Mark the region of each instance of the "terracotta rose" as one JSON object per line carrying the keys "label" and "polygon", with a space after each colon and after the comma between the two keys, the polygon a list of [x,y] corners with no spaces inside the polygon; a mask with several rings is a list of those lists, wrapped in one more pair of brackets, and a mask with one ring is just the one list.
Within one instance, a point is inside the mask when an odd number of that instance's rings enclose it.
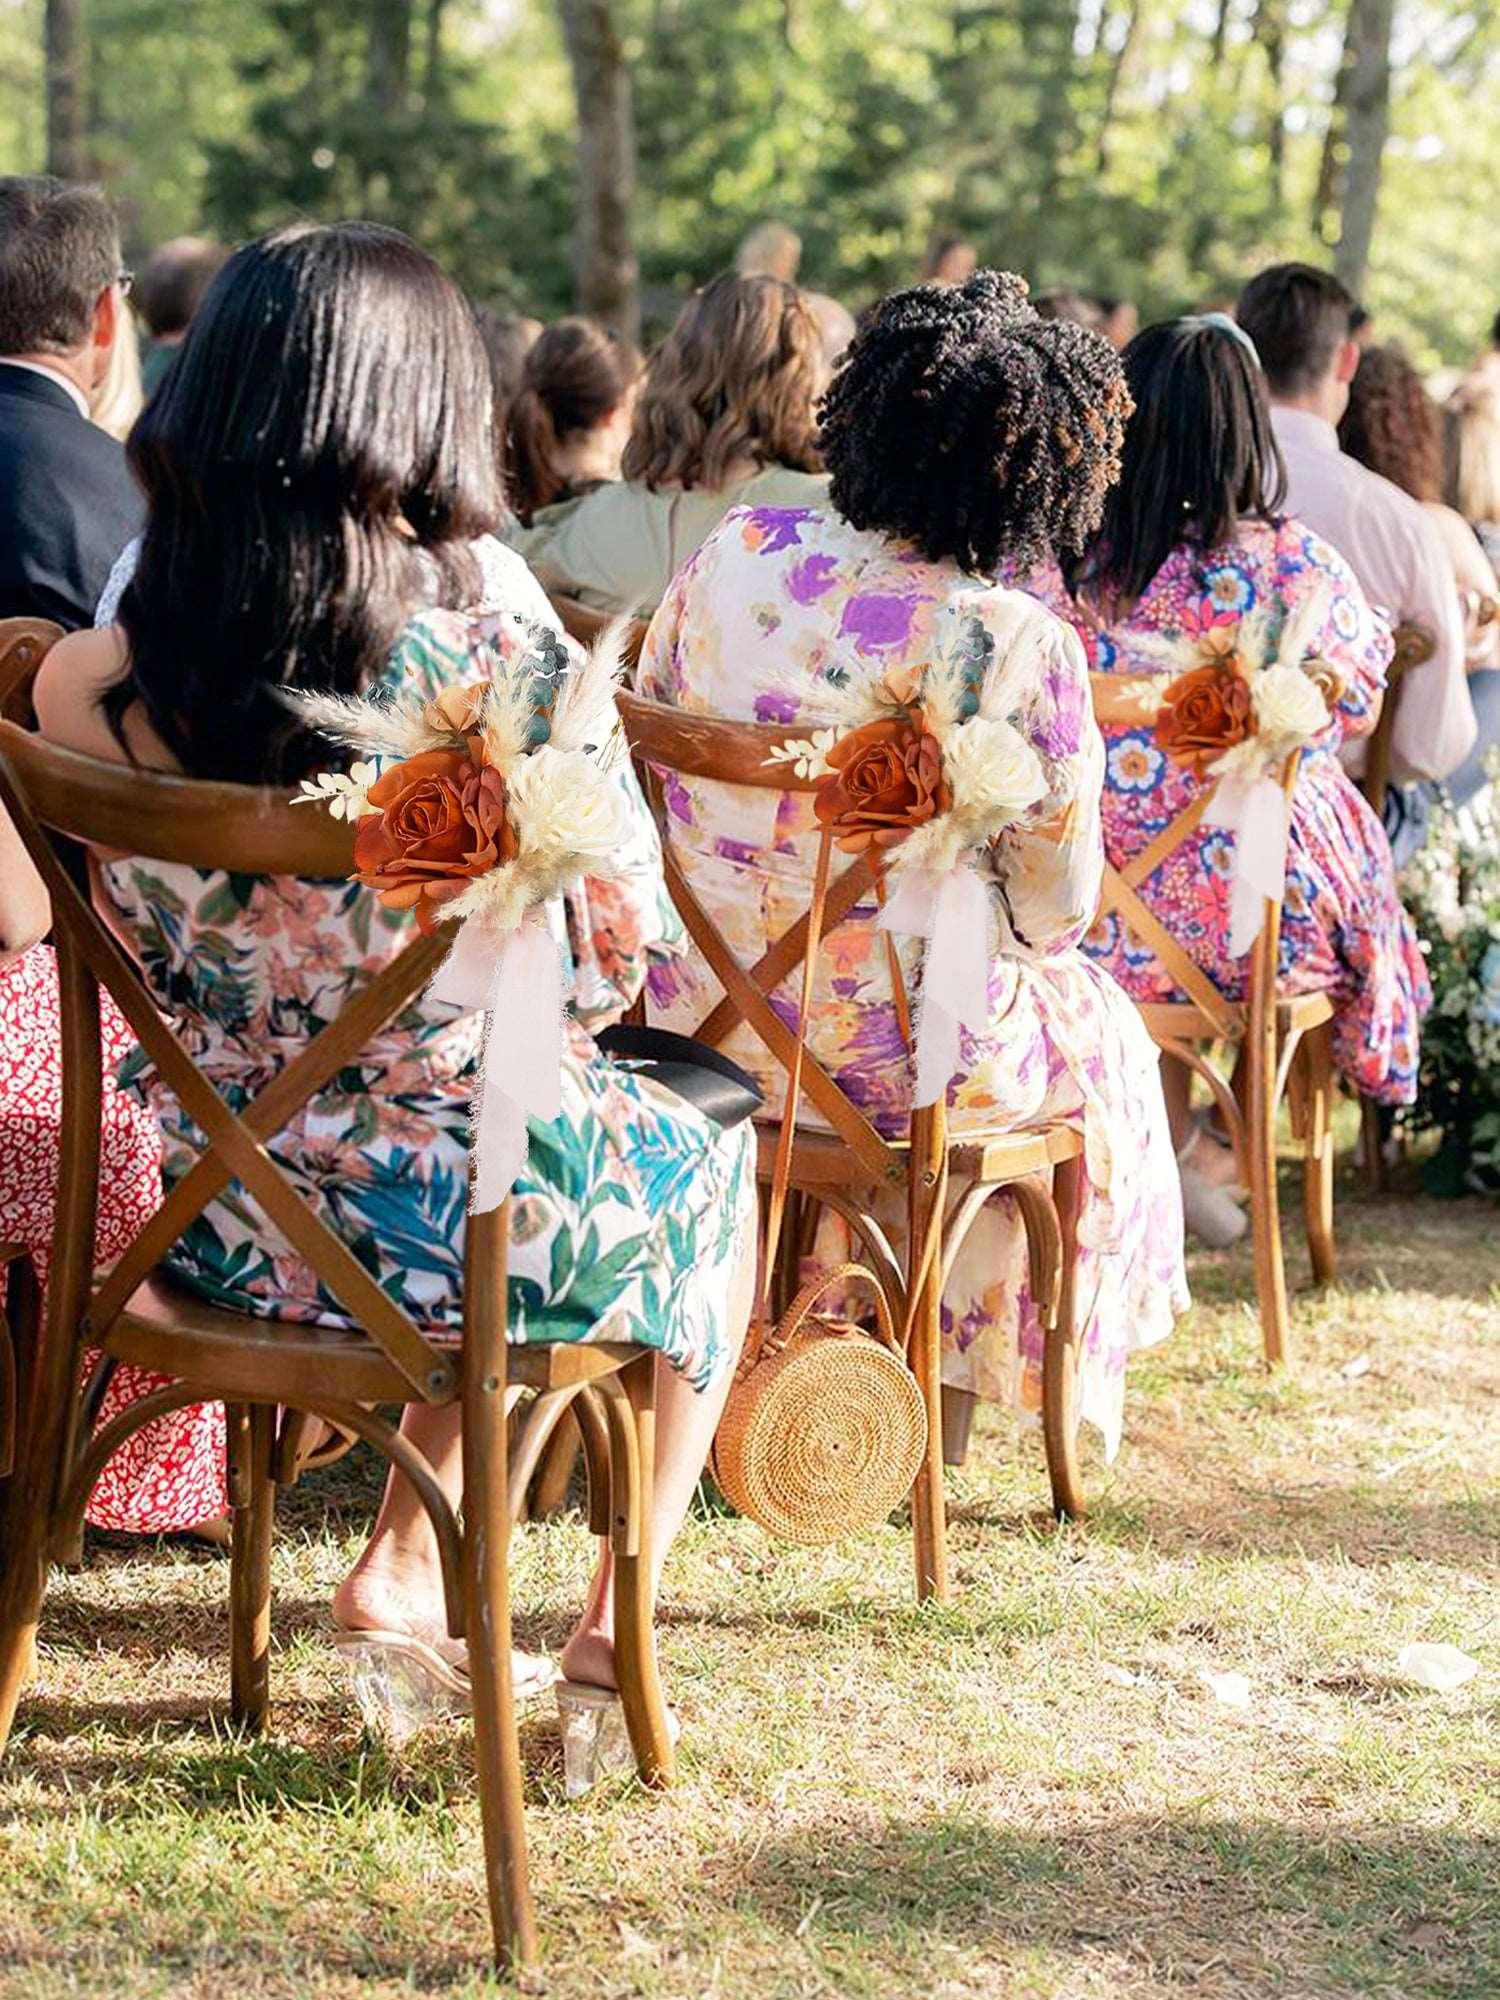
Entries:
{"label": "terracotta rose", "polygon": [[1227,750],[1249,739],[1256,732],[1250,686],[1230,662],[1201,665],[1176,678],[1165,690],[1155,725],[1156,742],[1169,757],[1201,774]]}
{"label": "terracotta rose", "polygon": [[813,806],[819,822],[833,832],[841,851],[858,854],[872,846],[889,847],[951,805],[951,793],[943,778],[941,749],[938,740],[927,728],[923,708],[912,705],[902,717],[877,720],[851,730],[825,754],[832,771],[819,785]]}
{"label": "terracotta rose", "polygon": [[441,749],[420,753],[386,770],[367,791],[372,811],[357,821],[354,846],[355,879],[377,891],[380,903],[391,910],[415,910],[419,928],[427,934],[443,919],[442,905],[458,896],[470,880],[514,858],[518,844],[507,814],[507,789],[502,774],[481,762],[477,743],[466,750]]}

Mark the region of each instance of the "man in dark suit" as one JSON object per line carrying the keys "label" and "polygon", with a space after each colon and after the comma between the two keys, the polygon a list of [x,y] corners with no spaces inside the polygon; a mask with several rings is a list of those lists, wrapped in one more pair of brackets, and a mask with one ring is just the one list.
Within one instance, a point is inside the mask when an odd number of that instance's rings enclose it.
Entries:
{"label": "man in dark suit", "polygon": [[142,525],[142,501],[119,444],[89,421],[89,396],[106,368],[108,354],[124,313],[130,275],[122,270],[118,230],[111,208],[98,191],[43,176],[0,178],[0,617],[28,615],[50,619],[70,630],[89,625],[113,563]]}

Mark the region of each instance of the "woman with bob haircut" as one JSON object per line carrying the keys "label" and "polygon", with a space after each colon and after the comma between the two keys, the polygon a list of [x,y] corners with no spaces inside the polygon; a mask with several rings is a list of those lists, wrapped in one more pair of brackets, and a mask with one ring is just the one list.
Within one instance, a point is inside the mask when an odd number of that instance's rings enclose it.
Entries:
{"label": "woman with bob haircut", "polygon": [[[1313,646],[1342,684],[1327,732],[1303,755],[1294,799],[1281,939],[1281,980],[1289,992],[1327,989],[1335,999],[1335,1060],[1355,1091],[1389,1104],[1411,1102],[1416,1086],[1420,1019],[1430,995],[1417,940],[1399,901],[1387,836],[1338,760],[1341,743],[1374,727],[1393,642],[1341,556],[1281,509],[1286,483],[1256,356],[1246,333],[1218,314],[1148,327],[1126,348],[1123,365],[1134,410],[1126,430],[1122,470],[1096,531],[1082,548],[1016,574],[1079,634],[1094,672],[1172,678],[1232,641],[1248,613],[1269,609],[1276,629],[1315,591],[1326,599]],[[1229,954],[1230,833],[1203,824],[1138,889],[1146,903],[1221,991],[1236,1000],[1245,994],[1248,960]],[[1107,727],[1103,831],[1110,863],[1122,869],[1198,796],[1209,779],[1166,754],[1145,723]],[[1164,1077],[1190,1223],[1208,1241],[1228,1241],[1245,1227],[1243,1212],[1225,1208],[1236,1177],[1231,1154],[1192,1121],[1187,1070],[1169,1061]],[[1142,1004],[1179,998],[1157,958],[1111,915],[1085,946]],[[1163,641],[1176,643],[1178,664],[1163,658]]]}
{"label": "woman with bob haircut", "polygon": [[649,616],[673,575],[733,507],[744,505],[821,505],[827,489],[816,442],[815,402],[824,376],[820,327],[801,292],[773,277],[724,274],[685,304],[672,331],[649,364],[622,464],[624,483],[603,486],[584,500],[554,536],[532,553],[536,574],[547,589],[603,611]]}
{"label": "woman with bob haircut", "polygon": [[[1116,468],[1127,403],[1116,353],[1100,335],[1036,315],[1019,278],[983,271],[957,287],[921,286],[884,300],[866,319],[822,403],[822,446],[832,476],[828,506],[737,509],[677,576],[647,634],[640,667],[640,691],[694,713],[820,730],[847,714],[851,686],[899,688],[914,703],[931,667],[956,666],[976,697],[996,701],[1035,759],[1043,793],[980,861],[992,925],[988,1028],[965,1036],[948,1103],[952,1130],[1065,1122],[1085,1137],[1079,1240],[1079,1415],[1098,1428],[1111,1455],[1121,1441],[1127,1352],[1164,1338],[1185,1301],[1181,1210],[1154,1049],[1132,1003],[1078,948],[1097,910],[1102,860],[1098,813],[1104,754],[1073,629],[1021,593],[995,586],[998,565],[1084,545]],[[750,965],[807,910],[819,841],[812,794],[674,778],[668,837],[684,874],[742,964]],[[912,1067],[873,895],[830,931],[817,957],[807,1048],[883,1132],[904,1132],[912,1100]],[[1026,1271],[1024,1235],[1009,1196],[992,1199],[961,1250],[943,1297],[945,1385],[1039,1413],[1043,1332]],[[652,972],[653,1017],[691,1028],[720,998],[707,964],[693,955]],[[744,1031],[723,1044],[776,1097],[785,1077]],[[797,1017],[800,970],[775,995],[785,1020]],[[901,941],[905,984],[920,982],[921,948]]]}
{"label": "woman with bob haircut", "polygon": [[[287,786],[340,757],[283,699],[286,687],[347,695],[382,686],[431,697],[524,658],[554,677],[575,665],[518,559],[485,543],[501,517],[487,357],[458,290],[420,249],[394,230],[363,223],[285,228],[236,252],[205,298],[169,378],[133,433],[130,456],[148,499],[147,527],[116,626],[74,636],[49,655],[35,692],[40,727],[49,738],[94,757],[198,777]],[[610,1065],[576,1024],[567,1038],[559,1119],[532,1125],[530,1161],[515,1186],[508,1302],[511,1339],[625,1339],[661,1347],[659,1471],[653,1505],[653,1557],[666,1554],[698,1481],[747,1318],[756,1211],[748,1129],[724,1133],[675,1095]],[[215,874],[125,858],[100,863],[99,900],[231,1104],[256,1095],[408,941],[407,922],[352,883]],[[426,998],[384,1031],[267,1144],[315,1209],[417,1321],[439,1332],[461,1326],[470,1105],[482,1020]],[[467,1694],[466,1651],[448,1638],[435,1540],[411,1489],[392,1474],[371,1541],[334,1596],[334,1618],[355,1649],[386,1648],[405,1678],[444,1702]],[[168,1259],[183,1284],[246,1314],[340,1325],[340,1310],[252,1197],[233,1187],[209,1206]],[[637,831],[597,954],[616,982],[616,1011],[640,988],[647,949],[666,942],[658,849],[627,762],[620,777]],[[613,1688],[612,1572],[606,1551],[561,1666],[571,1681]],[[455,1500],[460,1489],[458,1409],[409,1408],[403,1425]],[[168,1091],[151,1084],[170,1186],[193,1160],[193,1128]],[[551,1678],[546,1663],[518,1661],[518,1687],[535,1692]]]}

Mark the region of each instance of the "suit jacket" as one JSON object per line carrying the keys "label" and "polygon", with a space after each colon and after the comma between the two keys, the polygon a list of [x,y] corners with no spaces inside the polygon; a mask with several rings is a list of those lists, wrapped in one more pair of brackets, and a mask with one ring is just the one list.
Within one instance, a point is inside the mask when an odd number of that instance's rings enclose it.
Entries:
{"label": "suit jacket", "polygon": [[0,617],[28,615],[50,619],[70,630],[92,625],[95,607],[116,557],[141,528],[145,509],[119,443],[83,416],[61,383],[0,361]]}

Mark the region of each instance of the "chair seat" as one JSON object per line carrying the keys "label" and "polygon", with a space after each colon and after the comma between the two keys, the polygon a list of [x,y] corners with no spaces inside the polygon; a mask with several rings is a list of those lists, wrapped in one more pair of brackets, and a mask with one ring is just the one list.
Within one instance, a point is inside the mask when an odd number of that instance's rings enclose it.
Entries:
{"label": "chair seat", "polygon": [[[107,1353],[119,1359],[199,1384],[216,1400],[326,1404],[332,1402],[388,1403],[415,1400],[410,1383],[368,1336],[356,1331],[257,1318],[213,1305],[161,1271],[139,1286],[101,1344]],[[529,1387],[548,1390],[590,1381],[615,1372],[641,1351],[631,1345],[552,1342],[507,1346],[507,1380]],[[456,1343],[448,1337],[434,1343],[450,1348]]]}
{"label": "chair seat", "polygon": [[[969,1130],[950,1136],[948,1148],[949,1172],[972,1184],[993,1182],[997,1185],[1050,1171],[1054,1166],[1082,1155],[1082,1136],[1061,1125],[1020,1131]],[[849,1146],[835,1134],[799,1129],[793,1144],[790,1179],[800,1189],[868,1183],[871,1177]],[[773,1124],[757,1121],[760,1175],[770,1179],[779,1128]],[[900,1167],[904,1184],[907,1140],[887,1141]]]}
{"label": "chair seat", "polygon": [[[1209,1014],[1191,1002],[1143,1004],[1138,1009],[1153,1039],[1216,1040],[1227,1039]],[[1333,1001],[1325,990],[1277,999],[1276,1020],[1279,1034],[1304,1033],[1333,1018]],[[1243,1004],[1229,1002],[1225,1006],[1237,1024],[1236,1040],[1244,1034],[1245,1014]]]}

